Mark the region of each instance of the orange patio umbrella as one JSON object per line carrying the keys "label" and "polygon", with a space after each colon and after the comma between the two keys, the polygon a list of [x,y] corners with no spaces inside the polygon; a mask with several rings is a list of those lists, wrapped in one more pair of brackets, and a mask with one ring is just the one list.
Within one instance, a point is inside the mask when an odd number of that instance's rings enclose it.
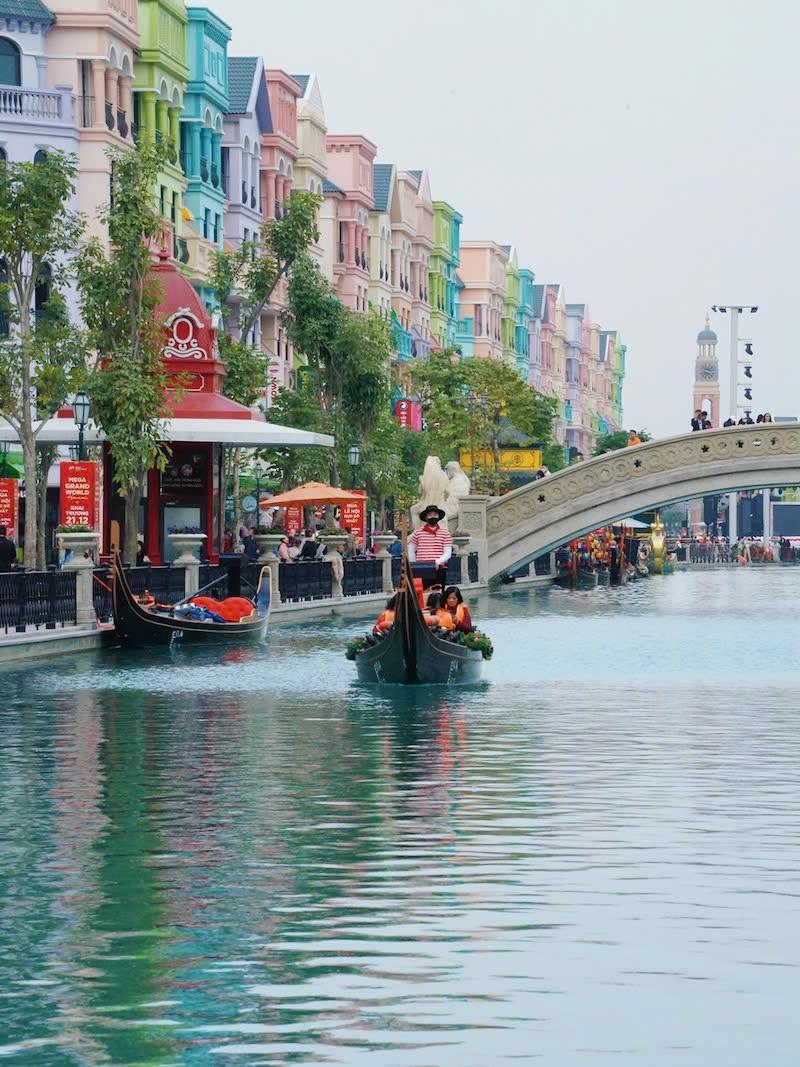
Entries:
{"label": "orange patio umbrella", "polygon": [[343,504],[364,500],[363,496],[319,482],[308,482],[279,495],[261,501],[260,506],[264,510],[276,507],[301,506],[316,504]]}

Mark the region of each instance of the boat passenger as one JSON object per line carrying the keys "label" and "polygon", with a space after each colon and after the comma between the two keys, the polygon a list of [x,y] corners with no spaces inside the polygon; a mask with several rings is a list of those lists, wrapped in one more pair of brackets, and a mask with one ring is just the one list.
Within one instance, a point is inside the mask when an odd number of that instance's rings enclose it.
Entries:
{"label": "boat passenger", "polygon": [[373,628],[373,633],[377,635],[378,633],[388,631],[394,623],[397,596],[395,593],[387,602],[386,608],[380,615]]}
{"label": "boat passenger", "polygon": [[430,626],[437,626],[447,630],[452,630],[456,627],[450,613],[445,607],[441,593],[432,593],[427,600],[425,621]]}
{"label": "boat passenger", "polygon": [[450,616],[456,630],[463,632],[472,632],[472,622],[469,610],[458,587],[450,586],[444,590],[444,607]]}

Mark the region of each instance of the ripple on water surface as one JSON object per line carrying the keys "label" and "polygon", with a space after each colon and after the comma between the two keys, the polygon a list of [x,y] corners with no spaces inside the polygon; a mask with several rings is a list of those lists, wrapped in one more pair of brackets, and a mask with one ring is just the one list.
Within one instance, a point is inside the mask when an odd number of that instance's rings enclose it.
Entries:
{"label": "ripple on water surface", "polygon": [[27,1065],[372,1064],[429,1067],[535,1062],[565,1066],[796,1063],[800,888],[800,729],[795,691],[796,604],[800,571],[778,567],[771,572],[702,572],[586,594],[516,590],[479,601],[475,612],[498,648],[483,685],[465,689],[377,690],[358,686],[341,649],[360,624],[344,621],[274,629],[263,652],[87,656],[8,673],[0,721],[0,893],[0,1059]]}

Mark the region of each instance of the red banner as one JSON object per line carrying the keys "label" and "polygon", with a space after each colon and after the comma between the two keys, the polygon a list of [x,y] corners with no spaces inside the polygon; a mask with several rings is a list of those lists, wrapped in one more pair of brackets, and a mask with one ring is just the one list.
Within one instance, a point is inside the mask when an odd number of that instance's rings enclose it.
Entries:
{"label": "red banner", "polygon": [[60,466],[60,524],[66,527],[85,526],[95,530],[97,523],[97,464],[93,462],[83,462],[61,461]]}
{"label": "red banner", "polygon": [[296,506],[290,506],[285,508],[285,531],[287,535],[293,536],[299,533],[302,528],[303,515],[303,511],[302,507]]}
{"label": "red banner", "polygon": [[421,405],[406,399],[399,399],[396,403],[395,411],[397,420],[400,427],[407,428],[418,431],[422,429],[422,414]]}
{"label": "red banner", "polygon": [[18,539],[19,493],[19,480],[14,478],[0,478],[0,524],[6,527],[8,538],[16,543]]}
{"label": "red banner", "polygon": [[359,542],[363,542],[366,534],[366,492],[362,490],[351,490],[363,497],[361,500],[346,503],[341,505],[339,521],[339,526],[344,529],[350,529],[356,537]]}

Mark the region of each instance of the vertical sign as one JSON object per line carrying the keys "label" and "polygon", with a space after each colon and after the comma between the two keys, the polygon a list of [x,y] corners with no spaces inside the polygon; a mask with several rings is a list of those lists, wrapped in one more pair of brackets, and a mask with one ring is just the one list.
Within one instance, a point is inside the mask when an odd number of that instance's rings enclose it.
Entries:
{"label": "vertical sign", "polygon": [[67,527],[85,526],[93,530],[97,524],[96,492],[97,478],[97,464],[93,462],[81,462],[63,461],[59,464],[60,470],[59,516],[60,525]]}
{"label": "vertical sign", "polygon": [[292,536],[296,535],[302,528],[303,511],[302,507],[296,506],[289,506],[285,508],[285,531],[287,535]]}
{"label": "vertical sign", "polygon": [[266,400],[266,404],[267,408],[272,406],[276,402],[278,390],[282,384],[281,379],[281,365],[279,361],[273,360],[268,367],[268,376]]}
{"label": "vertical sign", "polygon": [[422,417],[420,405],[407,399],[398,399],[395,410],[397,421],[400,427],[418,431],[422,429]]}
{"label": "vertical sign", "polygon": [[0,478],[0,524],[6,527],[8,537],[16,543],[18,539],[19,493],[19,480],[15,478]]}
{"label": "vertical sign", "polygon": [[366,492],[362,490],[351,490],[362,498],[357,501],[348,502],[341,505],[339,524],[341,528],[351,530],[359,542],[363,542],[366,535]]}

